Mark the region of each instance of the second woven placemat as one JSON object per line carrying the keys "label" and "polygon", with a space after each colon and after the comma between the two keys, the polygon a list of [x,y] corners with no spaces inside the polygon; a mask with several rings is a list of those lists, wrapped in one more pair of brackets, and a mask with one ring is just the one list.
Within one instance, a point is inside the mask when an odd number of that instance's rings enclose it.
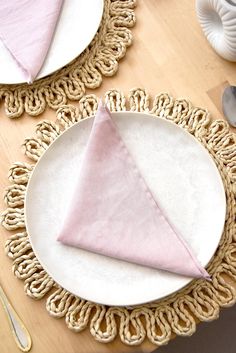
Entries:
{"label": "second woven placemat", "polygon": [[109,307],[89,302],[71,294],[57,284],[45,271],[34,254],[27,234],[25,230],[24,199],[27,183],[37,161],[53,141],[66,129],[81,119],[94,115],[97,109],[99,98],[94,95],[88,95],[79,100],[79,107],[68,106],[62,107],[57,111],[57,122],[43,121],[37,125],[36,137],[26,139],[24,144],[25,154],[34,162],[30,164],[17,162],[10,168],[9,177],[11,184],[7,189],[4,197],[7,207],[2,216],[2,224],[7,230],[12,231],[22,229],[20,233],[12,234],[5,247],[6,253],[13,261],[13,272],[16,277],[24,281],[24,289],[29,298],[40,299],[47,295],[46,310],[53,316],[57,318],[64,318],[69,329],[79,332],[88,327],[93,337],[97,340],[104,343],[112,341],[118,334],[122,342],[129,345],[138,345],[147,337],[154,345],[164,345],[170,340],[172,333],[186,337],[190,335],[196,330],[196,318],[201,321],[210,321],[218,317],[220,308],[232,305],[236,300],[235,282],[236,278],[236,190],[235,186],[236,176],[236,137],[229,129],[227,123],[221,120],[211,121],[208,112],[204,109],[193,107],[186,99],[175,99],[167,94],[158,94],[151,105],[148,93],[144,90],[136,89],[130,91],[128,98],[121,92],[114,90],[108,91],[104,96],[110,111],[122,111],[126,110],[148,112],[161,118],[170,120],[184,129],[197,138],[207,150],[213,159],[219,171],[223,181],[227,200],[227,212],[224,231],[218,248],[207,268],[212,277],[212,282],[199,279],[194,280],[186,287],[180,291],[160,301],[134,307]]}

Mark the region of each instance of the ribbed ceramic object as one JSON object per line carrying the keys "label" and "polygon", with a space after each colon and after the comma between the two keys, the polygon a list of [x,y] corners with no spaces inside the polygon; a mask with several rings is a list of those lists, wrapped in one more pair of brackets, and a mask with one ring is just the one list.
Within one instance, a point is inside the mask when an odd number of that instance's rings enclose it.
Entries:
{"label": "ribbed ceramic object", "polygon": [[211,45],[218,54],[224,58],[230,61],[236,61],[236,0],[196,0],[196,10],[198,18],[204,33]]}

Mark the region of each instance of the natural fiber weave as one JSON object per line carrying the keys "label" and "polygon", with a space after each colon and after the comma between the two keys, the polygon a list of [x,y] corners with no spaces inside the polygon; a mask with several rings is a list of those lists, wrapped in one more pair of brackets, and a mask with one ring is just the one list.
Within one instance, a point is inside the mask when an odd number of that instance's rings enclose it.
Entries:
{"label": "natural fiber weave", "polygon": [[132,35],[129,28],[133,27],[135,23],[135,19],[134,8],[137,0],[104,0],[104,9],[102,21],[98,31],[91,43],[84,51],[84,52],[68,65],[51,75],[36,81],[30,85],[26,84],[10,85],[0,85],[0,101],[5,101],[5,110],[7,115],[12,118],[20,117],[24,111],[32,116],[36,116],[42,113],[48,106],[53,109],[58,109],[61,105],[65,105],[68,100],[79,100],[85,94],[86,88],[94,89],[100,86],[102,82],[103,76],[112,76],[118,71],[118,61],[125,55],[127,47],[131,45],[132,41]]}
{"label": "natural fiber weave", "polygon": [[[27,235],[24,229],[24,201],[25,187],[35,164],[16,163],[10,168],[9,179],[12,184],[6,191],[4,199],[8,207],[2,216],[2,225],[9,230],[17,230],[22,228],[22,232],[12,235],[5,245],[6,254],[13,260],[13,274],[24,281],[24,289],[27,295],[35,299],[40,299],[47,295],[46,308],[51,315],[57,318],[65,317],[66,325],[75,332],[80,332],[88,326],[93,337],[100,342],[111,342],[118,334],[122,342],[129,345],[138,345],[147,337],[154,345],[162,345],[167,343],[173,333],[183,336],[188,336],[194,333],[196,326],[196,319],[203,321],[211,321],[218,317],[220,307],[230,306],[236,302],[236,294],[234,285],[236,278],[236,197],[236,136],[230,131],[226,122],[220,120],[211,122],[208,112],[204,109],[194,107],[187,101],[183,99],[175,99],[167,94],[156,95],[151,105],[148,95],[145,90],[135,89],[130,92],[128,100],[120,91],[112,90],[106,93],[105,100],[112,111],[132,110],[149,112],[154,115],[170,120],[185,129],[197,138],[209,152],[216,164],[223,180],[227,201],[227,212],[224,231],[219,247],[207,269],[212,277],[212,282],[200,279],[194,280],[184,289],[160,301],[134,307],[108,307],[92,303],[74,296],[62,288],[53,281],[41,266],[33,252]],[[78,121],[95,113],[98,105],[98,98],[94,95],[87,95],[80,100],[78,108],[71,106],[62,107],[58,110],[56,123],[44,121],[37,125],[36,137],[28,139],[24,142],[25,154],[35,163],[56,137],[64,130]]]}

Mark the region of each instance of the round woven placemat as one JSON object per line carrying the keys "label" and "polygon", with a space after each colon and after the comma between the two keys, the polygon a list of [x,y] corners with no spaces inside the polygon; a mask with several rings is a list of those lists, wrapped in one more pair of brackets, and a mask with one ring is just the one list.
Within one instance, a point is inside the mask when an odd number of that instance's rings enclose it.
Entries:
{"label": "round woven placemat", "polygon": [[132,35],[129,28],[133,27],[135,23],[135,19],[134,8],[137,0],[104,0],[104,10],[101,23],[97,33],[89,46],[85,49],[83,53],[72,62],[63,68],[51,75],[36,81],[30,85],[26,84],[10,85],[0,85],[0,101],[5,103],[5,111],[7,116],[14,118],[21,116],[24,111],[32,116],[36,116],[42,113],[48,106],[53,109],[58,109],[60,105],[65,105],[68,100],[80,100],[85,93],[86,88],[94,89],[100,86],[102,82],[103,76],[112,76],[118,71],[118,61],[125,55],[127,47],[131,45],[132,41]]}
{"label": "round woven placemat", "polygon": [[235,198],[236,192],[235,182],[236,178],[236,137],[229,129],[227,123],[221,120],[211,121],[208,112],[204,109],[194,107],[187,101],[183,99],[175,99],[167,94],[160,94],[155,97],[152,104],[149,96],[145,90],[139,89],[132,89],[127,99],[122,92],[114,90],[108,91],[105,95],[105,99],[111,111],[122,111],[127,110],[148,112],[152,114],[172,121],[196,137],[209,152],[219,170],[224,184],[227,201],[227,212],[224,231],[218,248],[213,258],[207,268],[212,277],[212,283],[201,279],[193,280],[187,287],[163,300],[135,307],[107,307],[86,301],[72,295],[57,284],[43,269],[32,250],[25,228],[24,207],[24,197],[27,183],[37,161],[54,139],[70,126],[76,122],[95,113],[98,105],[98,97],[91,95],[84,96],[79,102],[79,107],[67,106],[61,107],[57,112],[57,122],[43,121],[37,125],[36,137],[26,139],[24,144],[25,154],[35,163],[29,164],[20,162],[14,163],[9,172],[9,180],[12,184],[7,188],[4,198],[8,208],[2,214],[2,225],[9,231],[17,230],[23,228],[22,232],[12,235],[5,245],[6,254],[13,260],[13,272],[16,277],[24,281],[24,289],[27,295],[35,299],[40,299],[47,295],[46,308],[51,315],[57,318],[65,317],[66,325],[75,332],[80,332],[88,326],[93,337],[97,340],[105,343],[114,340],[118,334],[122,342],[129,345],[139,345],[146,337],[155,345],[165,344],[170,340],[172,333],[183,336],[190,336],[196,330],[196,319],[202,321],[210,321],[218,317],[220,307],[225,307],[234,304],[236,300],[235,284],[236,276],[236,202]]}

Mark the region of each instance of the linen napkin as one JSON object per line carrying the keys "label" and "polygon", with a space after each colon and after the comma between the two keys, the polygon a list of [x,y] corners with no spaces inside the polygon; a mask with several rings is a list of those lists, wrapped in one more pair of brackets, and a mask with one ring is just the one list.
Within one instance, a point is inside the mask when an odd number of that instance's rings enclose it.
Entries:
{"label": "linen napkin", "polygon": [[23,80],[31,83],[39,72],[43,64],[50,46],[59,16],[63,1],[64,0],[9,0],[11,1],[0,0],[0,39],[12,56],[21,72]]}
{"label": "linen napkin", "polygon": [[167,217],[162,211],[136,166],[120,135],[108,109],[100,104],[85,151],[80,173],[70,206],[66,214],[62,228],[58,237],[59,241],[66,245],[77,247],[103,255],[141,265],[164,270],[192,277],[200,277],[209,278],[208,273],[200,264],[190,248],[174,229]]}

